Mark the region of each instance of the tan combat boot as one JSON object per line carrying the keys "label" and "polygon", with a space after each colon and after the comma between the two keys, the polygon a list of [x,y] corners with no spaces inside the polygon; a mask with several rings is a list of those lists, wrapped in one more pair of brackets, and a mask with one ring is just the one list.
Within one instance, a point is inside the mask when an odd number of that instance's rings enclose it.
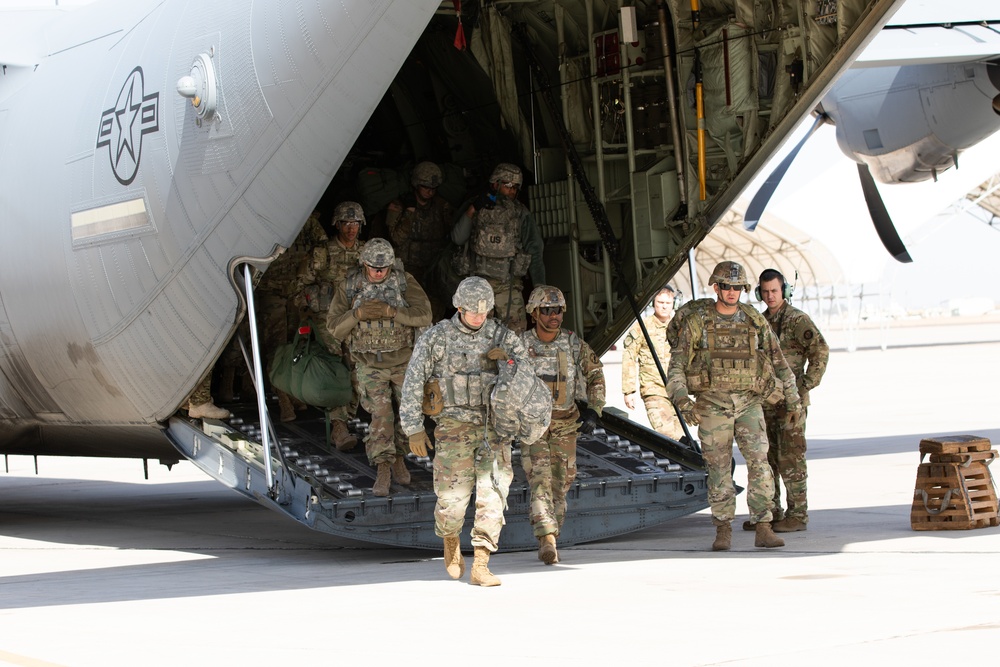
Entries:
{"label": "tan combat boot", "polygon": [[390,482],[391,470],[390,464],[384,462],[377,465],[377,474],[375,482],[372,488],[373,495],[383,497],[388,495]]}
{"label": "tan combat boot", "polygon": [[731,522],[718,521],[713,519],[717,529],[717,534],[712,546],[712,551],[727,551],[731,549],[732,530],[731,526]]}
{"label": "tan combat boot", "polygon": [[474,563],[470,575],[470,584],[486,587],[498,586],[501,585],[501,580],[492,574],[488,568],[488,563],[490,556],[490,551],[485,547],[476,546],[474,553]]}
{"label": "tan combat boot", "polygon": [[756,531],[755,524],[748,519],[743,522],[742,527],[743,531]]}
{"label": "tan combat boot", "polygon": [[349,432],[346,422],[342,420],[331,420],[331,441],[337,450],[344,452],[352,450],[358,444],[358,438]]}
{"label": "tan combat boot", "polygon": [[459,579],[464,575],[465,569],[465,563],[460,550],[460,538],[457,536],[444,537],[444,560],[447,572],[452,579]]}
{"label": "tan combat boot", "polygon": [[393,479],[399,484],[405,486],[410,484],[411,480],[411,475],[405,464],[405,457],[401,454],[397,452],[395,460],[391,466],[391,471]]}
{"label": "tan combat boot", "polygon": [[782,547],[786,545],[783,540],[775,535],[772,529],[770,522],[757,522],[756,527],[755,547],[769,548]]}
{"label": "tan combat boot", "polygon": [[295,409],[290,396],[280,391],[278,392],[279,418],[281,422],[287,422],[294,421],[296,417]]}
{"label": "tan combat boot", "polygon": [[547,565],[558,563],[558,554],[556,546],[556,540],[554,534],[548,534],[539,538],[539,545],[538,558]]}
{"label": "tan combat boot", "polygon": [[782,533],[804,531],[808,530],[806,522],[794,517],[787,517],[772,523],[772,528],[775,533]]}
{"label": "tan combat boot", "polygon": [[189,402],[188,409],[188,414],[191,419],[202,419],[206,418],[213,419],[228,419],[231,415],[230,411],[217,406],[211,400],[196,406]]}

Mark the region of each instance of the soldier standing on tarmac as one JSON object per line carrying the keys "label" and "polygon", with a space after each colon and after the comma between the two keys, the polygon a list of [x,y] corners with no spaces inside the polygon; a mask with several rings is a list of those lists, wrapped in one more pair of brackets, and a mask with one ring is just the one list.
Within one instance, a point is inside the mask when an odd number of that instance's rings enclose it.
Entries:
{"label": "soldier standing on tarmac", "polygon": [[375,496],[388,496],[391,475],[397,483],[404,486],[410,484],[410,474],[405,465],[408,443],[396,420],[394,405],[399,403],[405,371],[411,355],[417,329],[431,325],[431,306],[426,294],[411,274],[404,272],[402,263],[395,259],[391,244],[384,239],[376,238],[368,241],[360,253],[360,266],[350,272],[338,288],[328,316],[327,327],[335,339],[346,341],[352,351],[361,403],[371,415],[371,427],[364,443],[370,464],[378,470],[372,491]]}
{"label": "soldier standing on tarmac", "polygon": [[398,258],[402,260],[405,267],[428,292],[435,321],[443,316],[447,300],[432,292],[429,272],[449,245],[449,231],[454,218],[453,206],[436,192],[443,182],[443,172],[434,162],[421,162],[415,166],[411,175],[412,191],[400,200],[393,200],[387,207],[386,220],[389,236]]}
{"label": "soldier standing on tarmac", "polygon": [[471,538],[476,557],[470,574],[470,584],[482,586],[498,586],[502,582],[488,569],[489,555],[497,550],[508,490],[513,476],[511,464],[511,441],[501,441],[489,420],[487,411],[491,389],[497,378],[497,359],[509,358],[514,364],[531,366],[531,360],[517,335],[489,316],[494,304],[493,287],[482,277],[469,277],[459,284],[452,301],[458,312],[451,318],[437,323],[417,339],[404,380],[399,418],[413,454],[423,458],[432,447],[424,425],[424,414],[431,414],[436,424],[435,435],[437,450],[433,465],[434,486],[437,497],[434,514],[436,535],[443,538],[445,569],[454,580],[464,575],[465,564],[460,551],[460,537],[468,504],[475,488],[476,509]]}
{"label": "soldier standing on tarmac", "polygon": [[622,385],[625,406],[630,410],[635,410],[636,385],[638,381],[639,395],[645,406],[650,424],[653,429],[674,440],[680,440],[684,433],[676,413],[667,396],[663,380],[653,358],[654,353],[665,370],[669,363],[670,349],[667,340],[667,328],[673,316],[675,292],[670,285],[665,285],[654,296],[653,302],[654,314],[643,319],[646,329],[654,345],[654,351],[650,350],[637,321],[625,336],[622,360]]}
{"label": "soldier standing on tarmac", "polygon": [[[788,419],[788,411],[784,402],[763,405],[769,443],[768,460],[775,481],[773,531],[778,532],[806,531],[808,520],[806,485],[807,474],[805,429],[810,390],[819,385],[826,370],[829,357],[829,346],[809,316],[788,303],[793,291],[781,273],[774,269],[766,269],[760,276],[755,296],[766,303],[766,309],[763,313],[779,343],[788,364],[795,376],[803,417],[795,424]],[[787,511],[781,509],[779,479],[785,483]],[[749,521],[743,525],[745,529],[752,529]]]}
{"label": "soldier standing on tarmac", "polygon": [[526,330],[527,323],[522,292],[524,275],[529,275],[534,285],[545,284],[544,246],[541,234],[529,211],[516,197],[524,181],[520,168],[510,163],[499,163],[490,176],[488,189],[474,200],[455,224],[451,232],[452,241],[460,247],[468,241],[468,253],[458,253],[457,274],[464,276],[474,275],[486,278],[494,290],[497,317],[518,334]]}
{"label": "soldier standing on tarmac", "polygon": [[717,265],[709,280],[717,296],[715,307],[705,310],[694,307],[681,323],[677,345],[673,349],[668,371],[667,391],[688,423],[699,425],[699,435],[708,471],[709,500],[717,533],[711,549],[718,551],[731,549],[731,523],[735,514],[735,490],[731,472],[732,444],[734,437],[746,461],[748,474],[747,500],[756,532],[755,547],[782,547],[785,543],[771,529],[774,482],[767,460],[767,440],[761,403],[775,388],[775,376],[783,389],[790,422],[795,423],[802,415],[794,377],[766,320],[754,308],[740,302],[740,292],[750,288],[744,268],[736,262],[724,261]]}
{"label": "soldier standing on tarmac", "polygon": [[[522,444],[521,458],[531,491],[530,521],[539,543],[538,558],[548,566],[559,561],[556,541],[564,521],[567,507],[566,496],[576,477],[576,446],[578,432],[592,433],[605,406],[605,381],[602,363],[588,344],[572,332],[561,328],[566,308],[565,297],[559,288],[544,285],[533,288],[525,310],[534,318],[535,326],[520,336],[533,361],[536,375],[551,389],[553,406],[551,424],[540,439],[529,445]],[[586,406],[581,414],[577,400]]]}
{"label": "soldier standing on tarmac", "polygon": [[[343,201],[336,206],[333,218],[337,235],[326,243],[313,249],[311,261],[305,263],[299,275],[308,308],[317,320],[316,335],[332,354],[341,355],[355,376],[349,349],[342,340],[335,339],[324,324],[338,286],[345,280],[348,272],[358,266],[360,253],[365,244],[358,237],[365,218],[361,205],[351,201]],[[349,451],[357,445],[357,437],[349,432],[347,423],[356,413],[358,401],[356,385],[351,402],[345,406],[335,408],[328,411],[331,422],[331,441],[339,451]]]}

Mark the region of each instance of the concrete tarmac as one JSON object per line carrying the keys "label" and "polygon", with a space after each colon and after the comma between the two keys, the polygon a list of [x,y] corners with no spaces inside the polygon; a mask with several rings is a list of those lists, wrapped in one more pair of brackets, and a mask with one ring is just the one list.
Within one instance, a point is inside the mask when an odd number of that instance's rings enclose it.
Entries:
{"label": "concrete tarmac", "polygon": [[[741,493],[732,552],[709,552],[714,533],[707,511],[623,537],[560,550],[562,564],[544,567],[532,552],[495,555],[490,565],[504,585],[486,590],[447,578],[439,553],[371,546],[313,533],[218,485],[185,462],[170,470],[151,464],[148,482],[138,461],[42,458],[36,475],[31,457],[9,457],[9,472],[0,478],[0,665],[236,665],[347,664],[443,665],[474,662],[558,665],[627,664],[688,665],[875,665],[908,661],[989,664],[1000,636],[1000,588],[994,571],[1000,554],[1000,528],[914,533],[909,522],[920,439],[933,434],[974,433],[1000,442],[997,383],[1000,372],[1000,342],[833,352],[826,379],[814,394],[809,416],[809,531],[785,535],[786,548],[754,549],[753,534],[738,529],[747,509]],[[611,403],[620,405],[620,368],[613,352],[605,358]],[[746,484],[746,468],[737,466],[737,483]]]}

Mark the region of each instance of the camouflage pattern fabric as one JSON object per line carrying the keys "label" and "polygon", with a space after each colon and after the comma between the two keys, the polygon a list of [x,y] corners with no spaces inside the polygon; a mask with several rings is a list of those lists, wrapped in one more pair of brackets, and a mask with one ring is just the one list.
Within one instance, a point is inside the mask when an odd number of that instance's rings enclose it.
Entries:
{"label": "camouflage pattern fabric", "polygon": [[212,401],[211,390],[211,372],[206,377],[201,380],[189,397],[189,401],[190,405],[195,406],[201,405]]}
{"label": "camouflage pattern fabric", "polygon": [[530,506],[530,521],[536,538],[552,533],[558,536],[565,518],[567,505],[566,496],[576,477],[576,446],[579,427],[579,412],[575,405],[569,417],[561,419],[553,418],[549,428],[537,442],[521,448],[521,461],[528,480],[531,495]]}
{"label": "camouflage pattern fabric", "polygon": [[[631,327],[624,339],[622,361],[622,389],[625,394],[635,393],[637,381],[639,394],[643,401],[651,427],[660,433],[676,440],[683,436],[683,431],[675,411],[666,397],[666,388],[638,322]],[[670,361],[670,348],[667,338],[667,331],[674,318],[665,323],[660,321],[654,314],[643,319],[658,358],[665,373]]]}
{"label": "camouflage pattern fabric", "polygon": [[381,463],[393,463],[397,457],[404,457],[409,450],[407,439],[395,419],[400,399],[406,367],[406,363],[390,368],[375,368],[360,363],[355,369],[361,404],[371,415],[370,429],[365,439],[365,449],[370,465],[375,466]]}
{"label": "camouflage pattern fabric", "polygon": [[[536,373],[549,387],[553,394],[553,410],[557,412],[575,409],[575,401],[583,401],[600,415],[606,403],[606,386],[602,363],[590,346],[571,331],[562,328],[554,340],[547,343],[540,340],[535,328],[522,334],[521,339],[533,361]],[[560,358],[565,360],[566,368],[560,370]]]}
{"label": "camouflage pattern fabric", "polygon": [[[474,489],[476,494],[475,515],[471,536],[472,547],[486,547],[491,553],[497,550],[500,533],[504,522],[504,499],[513,477],[510,443],[495,443],[495,434],[484,425],[477,425],[444,417],[437,419],[435,453],[433,468],[434,487],[437,498],[434,512],[435,522],[435,534],[440,537],[459,535],[463,528],[466,511]],[[483,448],[484,438],[489,438],[491,452]],[[494,481],[494,459],[497,463]]]}
{"label": "camouflage pattern fabric", "polygon": [[[427,274],[437,261],[449,244],[449,230],[455,216],[452,206],[442,196],[436,195],[424,206],[420,206],[412,197],[396,203],[403,209],[397,214],[387,214],[387,222],[390,238],[396,251],[396,256],[402,259],[405,267],[422,285],[429,286]],[[435,297],[443,304],[449,302],[445,295],[431,295],[433,301]]]}
{"label": "camouflage pattern fabric", "polygon": [[679,440],[684,434],[680,421],[674,408],[669,399],[664,396],[651,395],[651,396],[642,397],[651,427],[656,431],[675,440]]}
{"label": "camouflage pattern fabric", "polygon": [[[780,405],[772,408],[764,408],[764,414],[769,444],[767,459],[774,479],[773,512],[777,520],[786,517],[795,518],[804,523],[808,523],[807,478],[805,424],[805,414],[808,410],[804,407],[802,422],[793,429],[789,427],[784,406]],[[787,511],[781,508],[781,485],[778,480],[782,481],[785,489]]]}
{"label": "camouflage pattern fabric", "polygon": [[829,346],[821,333],[808,315],[786,303],[772,316],[766,310],[763,314],[777,337],[784,356],[796,379],[799,396],[803,406],[809,406],[809,391],[819,385],[826,370],[829,358]]}
{"label": "camouflage pattern fabric", "polygon": [[[489,279],[489,282],[494,289],[494,297],[495,301],[494,312],[495,317],[503,322],[506,327],[518,334],[523,333],[527,327],[527,319],[521,281],[514,281],[513,287],[509,282]],[[509,316],[507,315],[509,302]]]}

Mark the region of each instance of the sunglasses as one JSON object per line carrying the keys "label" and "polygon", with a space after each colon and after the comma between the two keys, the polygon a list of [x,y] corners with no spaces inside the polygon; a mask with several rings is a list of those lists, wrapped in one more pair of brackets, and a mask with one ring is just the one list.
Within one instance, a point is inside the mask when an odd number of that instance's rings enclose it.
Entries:
{"label": "sunglasses", "polygon": [[718,285],[721,291],[739,291],[743,289],[743,285],[732,285],[724,283],[719,283]]}
{"label": "sunglasses", "polygon": [[383,272],[387,271],[390,267],[389,266],[383,267],[378,267],[367,265],[366,265],[370,270],[378,272]]}
{"label": "sunglasses", "polygon": [[555,307],[539,307],[540,314],[547,316],[562,314],[564,310],[560,305]]}

